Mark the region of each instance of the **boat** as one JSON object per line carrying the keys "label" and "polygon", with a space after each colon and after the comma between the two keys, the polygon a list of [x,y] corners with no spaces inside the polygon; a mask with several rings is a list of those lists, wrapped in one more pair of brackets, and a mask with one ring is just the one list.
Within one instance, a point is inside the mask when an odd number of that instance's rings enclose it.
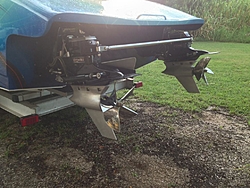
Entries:
{"label": "boat", "polygon": [[[204,72],[212,72],[206,67],[211,58],[205,58],[197,63],[197,59],[204,54],[210,54],[206,50],[194,50],[191,46],[193,38],[188,31],[197,30],[204,24],[204,20],[172,8],[152,2],[143,0],[67,0],[63,1],[51,0],[0,0],[0,89],[7,92],[28,91],[39,91],[51,89],[63,89],[73,93],[70,100],[82,107],[86,108],[102,135],[106,137],[116,139],[113,130],[120,130],[119,115],[120,107],[135,115],[134,111],[123,106],[122,101],[130,95],[135,88],[141,86],[141,83],[134,83],[134,77],[138,76],[135,70],[156,60],[163,60],[166,68],[163,73],[175,76],[188,92],[195,93],[199,91],[193,79],[194,75],[198,80],[205,77]],[[116,92],[121,89],[128,89],[129,91],[122,99],[117,99]],[[19,102],[17,99],[12,101]]]}

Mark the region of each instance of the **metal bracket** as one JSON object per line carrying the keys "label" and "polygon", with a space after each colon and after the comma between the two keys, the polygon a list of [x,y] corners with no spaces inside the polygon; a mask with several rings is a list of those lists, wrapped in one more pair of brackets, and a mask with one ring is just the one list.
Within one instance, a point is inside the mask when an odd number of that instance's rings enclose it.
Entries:
{"label": "metal bracket", "polygon": [[[42,116],[50,113],[55,112],[60,110],[74,105],[74,104],[69,98],[71,97],[71,93],[61,92],[63,91],[56,91],[56,89],[53,89],[53,91],[44,90],[30,91],[19,91],[11,92],[0,90],[0,107],[5,110],[18,117],[22,117],[31,115],[36,114],[40,116]],[[62,95],[56,93],[60,92]],[[15,101],[12,100],[15,99]],[[64,95],[66,96],[61,96]]]}
{"label": "metal bracket", "polygon": [[174,43],[179,42],[191,42],[193,40],[192,37],[190,38],[173,39],[165,40],[156,41],[146,42],[139,43],[125,44],[119,45],[103,46],[97,46],[96,49],[97,52],[103,52],[111,50],[119,50],[133,48],[145,47],[157,45],[164,44]]}

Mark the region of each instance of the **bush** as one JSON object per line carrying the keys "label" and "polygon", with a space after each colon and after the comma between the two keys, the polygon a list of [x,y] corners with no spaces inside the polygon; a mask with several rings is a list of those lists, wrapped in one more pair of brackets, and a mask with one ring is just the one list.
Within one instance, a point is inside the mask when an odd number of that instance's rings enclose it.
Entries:
{"label": "bush", "polygon": [[193,34],[201,40],[218,41],[237,42],[241,42],[250,43],[250,0],[209,0],[211,1],[203,0],[165,0],[167,1],[160,0],[157,1],[169,6],[183,11],[198,17],[204,18],[205,22],[204,26]]}

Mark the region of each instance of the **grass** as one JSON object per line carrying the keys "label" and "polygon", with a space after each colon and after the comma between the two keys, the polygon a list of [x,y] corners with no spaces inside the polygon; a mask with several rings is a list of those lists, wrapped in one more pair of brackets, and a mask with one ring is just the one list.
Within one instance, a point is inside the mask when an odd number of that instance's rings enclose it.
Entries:
{"label": "grass", "polygon": [[212,59],[208,67],[214,71],[215,75],[206,75],[210,84],[207,86],[203,81],[197,82],[199,88],[201,93],[199,94],[191,94],[186,92],[185,90],[174,77],[165,75],[161,73],[165,68],[163,62],[157,61],[141,68],[137,72],[143,74],[136,79],[144,81],[144,87],[135,91],[135,94],[140,98],[146,101],[150,101],[162,104],[163,105],[169,105],[176,108],[180,108],[189,111],[200,111],[210,106],[224,107],[232,114],[243,116],[247,118],[250,126],[250,79],[249,75],[250,69],[249,55],[250,47],[248,44],[236,43],[201,42],[200,42],[194,42],[193,47],[197,49],[205,49],[211,51],[220,51],[221,54],[211,55]]}

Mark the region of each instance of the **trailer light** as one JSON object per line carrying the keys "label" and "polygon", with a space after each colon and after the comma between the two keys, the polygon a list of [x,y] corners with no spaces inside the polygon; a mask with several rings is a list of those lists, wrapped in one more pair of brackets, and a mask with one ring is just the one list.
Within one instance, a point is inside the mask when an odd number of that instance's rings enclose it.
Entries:
{"label": "trailer light", "polygon": [[139,81],[139,82],[134,83],[136,89],[137,88],[142,87],[143,86],[143,82]]}
{"label": "trailer light", "polygon": [[29,116],[23,117],[20,119],[21,126],[25,127],[26,126],[34,124],[39,122],[39,116],[37,115],[33,115]]}

